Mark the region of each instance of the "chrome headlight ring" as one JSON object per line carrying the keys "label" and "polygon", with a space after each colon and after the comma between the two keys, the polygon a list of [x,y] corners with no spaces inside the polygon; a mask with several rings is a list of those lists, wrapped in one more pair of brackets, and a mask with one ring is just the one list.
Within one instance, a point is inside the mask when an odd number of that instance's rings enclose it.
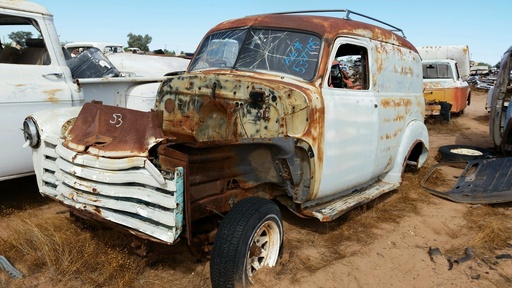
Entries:
{"label": "chrome headlight ring", "polygon": [[23,125],[23,131],[25,142],[26,143],[22,146],[24,147],[28,147],[29,146],[33,148],[38,148],[40,144],[40,137],[36,120],[31,117],[28,117],[24,120]]}

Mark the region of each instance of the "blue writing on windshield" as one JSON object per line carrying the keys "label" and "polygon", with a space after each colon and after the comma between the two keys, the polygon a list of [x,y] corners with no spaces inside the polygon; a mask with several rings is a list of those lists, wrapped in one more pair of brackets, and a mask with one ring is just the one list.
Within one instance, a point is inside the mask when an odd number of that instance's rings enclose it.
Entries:
{"label": "blue writing on windshield", "polygon": [[311,60],[311,56],[318,54],[319,45],[319,41],[315,41],[311,37],[308,42],[305,46],[297,40],[292,44],[292,52],[288,53],[288,57],[285,58],[285,65],[293,67],[291,68],[301,74],[305,74],[309,65],[307,61]]}

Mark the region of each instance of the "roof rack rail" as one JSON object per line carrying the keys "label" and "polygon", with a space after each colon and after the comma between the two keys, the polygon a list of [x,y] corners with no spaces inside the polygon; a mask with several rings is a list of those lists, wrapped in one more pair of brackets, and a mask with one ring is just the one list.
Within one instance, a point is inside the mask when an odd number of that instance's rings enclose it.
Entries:
{"label": "roof rack rail", "polygon": [[345,15],[342,19],[353,20],[350,18],[350,14],[354,14],[367,19],[374,21],[390,28],[389,30],[397,34],[401,34],[402,37],[406,38],[406,37],[402,29],[399,28],[390,24],[369,16],[347,9],[337,9],[333,10],[314,10],[294,11],[284,12],[270,13],[267,14],[271,14],[275,15],[290,14],[295,14],[318,13],[327,13],[338,12],[345,13]]}

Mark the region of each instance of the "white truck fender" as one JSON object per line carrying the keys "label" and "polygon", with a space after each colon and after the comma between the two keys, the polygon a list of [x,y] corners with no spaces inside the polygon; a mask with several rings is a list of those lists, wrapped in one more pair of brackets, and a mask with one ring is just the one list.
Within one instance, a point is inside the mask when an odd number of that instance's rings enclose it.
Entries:
{"label": "white truck fender", "polygon": [[69,120],[77,117],[82,107],[72,107],[52,109],[35,112],[27,117],[25,121],[33,121],[37,130],[37,135],[32,137],[39,137],[38,145],[36,147],[32,147],[32,158],[34,166],[34,170],[37,178],[38,185],[40,188],[42,183],[41,178],[43,169],[42,164],[44,155],[43,150],[50,146],[56,145],[61,140],[63,131],[62,130],[62,126]]}
{"label": "white truck fender", "polygon": [[158,89],[161,83],[159,81],[154,83],[150,83],[132,86],[127,90],[126,108],[142,111],[149,111],[154,108]]}
{"label": "white truck fender", "polygon": [[407,125],[406,129],[402,138],[402,142],[398,151],[396,155],[396,160],[393,168],[387,173],[380,178],[387,182],[400,184],[402,176],[404,165],[410,152],[411,152],[415,145],[419,142],[423,144],[421,155],[419,157],[417,165],[418,168],[423,165],[428,155],[429,140],[428,135],[428,131],[425,125],[421,122],[416,120],[411,122]]}

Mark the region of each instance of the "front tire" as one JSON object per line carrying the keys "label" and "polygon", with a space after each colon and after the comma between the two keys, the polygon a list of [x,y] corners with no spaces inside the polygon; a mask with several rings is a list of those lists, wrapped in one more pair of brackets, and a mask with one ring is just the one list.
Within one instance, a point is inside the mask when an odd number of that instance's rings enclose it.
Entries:
{"label": "front tire", "polygon": [[241,200],[236,204],[221,222],[216,236],[211,255],[210,268],[210,275],[212,287],[245,287],[254,283],[252,277],[256,271],[265,266],[273,267],[277,262],[283,240],[283,229],[281,213],[277,204],[268,199],[257,197],[249,197]]}

